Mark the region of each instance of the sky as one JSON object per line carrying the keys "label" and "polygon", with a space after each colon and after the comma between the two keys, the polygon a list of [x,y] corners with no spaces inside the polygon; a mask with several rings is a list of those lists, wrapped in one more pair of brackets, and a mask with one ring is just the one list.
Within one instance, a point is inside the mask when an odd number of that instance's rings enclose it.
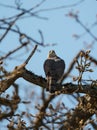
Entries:
{"label": "sky", "polygon": [[[17,20],[17,25],[20,27],[23,32],[25,32],[37,40],[40,41],[41,39],[38,31],[41,30],[43,34],[45,44],[50,44],[54,43],[58,44],[55,46],[43,47],[39,46],[38,49],[42,52],[36,52],[34,56],[32,58],[27,66],[28,69],[30,69],[36,73],[44,76],[43,69],[43,63],[47,56],[49,50],[55,50],[57,54],[58,55],[65,60],[66,64],[66,68],[67,70],[68,66],[77,53],[82,49],[85,49],[84,42],[87,42],[88,44],[93,40],[92,37],[87,34],[86,34],[81,38],[78,40],[76,40],[73,36],[73,34],[77,34],[80,35],[84,33],[85,31],[76,21],[75,23],[75,19],[68,17],[66,17],[66,14],[68,14],[68,12],[78,12],[79,18],[83,23],[85,25],[88,27],[90,27],[93,22],[96,21],[97,3],[97,1],[95,0],[85,0],[85,1],[81,3],[77,6],[72,7],[68,8],[65,8],[57,10],[48,11],[40,12],[39,15],[43,17],[47,17],[48,19],[49,20],[38,19],[35,17],[30,18],[26,19],[22,19],[18,21]],[[47,0],[47,1],[43,3],[44,4],[35,10],[35,11],[38,10],[56,7],[58,6],[74,4],[74,3],[78,2],[78,0],[75,2],[75,0],[73,0],[70,2],[69,2],[66,0],[61,0],[59,1],[53,0],[53,3],[51,0]],[[2,46],[1,44],[1,48],[4,48],[4,52],[6,52],[16,47],[13,45],[19,45],[17,42],[17,37],[13,34],[10,33],[6,39],[4,40]],[[5,8],[1,6],[0,8],[1,8],[0,16],[2,17],[6,17],[9,15],[11,16],[16,13],[15,10],[8,8],[7,9]],[[26,9],[30,7],[37,2],[35,1],[24,1],[22,5],[22,6],[26,8]],[[9,1],[8,5],[12,5],[14,2],[11,0],[9,0]],[[9,66],[9,70],[15,67],[13,62],[12,66]],[[94,47],[91,53],[92,54],[94,54],[96,50]],[[92,29],[93,33],[96,34],[96,28]],[[5,4],[7,4],[6,1],[0,1],[0,3]],[[26,58],[25,54],[23,59],[25,60]],[[20,61],[22,58],[23,57],[19,57]],[[32,67],[32,66],[34,66],[34,71]],[[35,59],[37,59],[36,62],[35,61],[34,63]],[[17,64],[20,64],[17,62],[16,60]],[[6,11],[6,9],[7,10],[7,14]],[[10,43],[9,41],[10,39]]]}
{"label": "sky", "polygon": [[[45,77],[44,71],[43,68],[43,64],[45,60],[47,57],[49,50],[55,50],[58,56],[64,59],[66,66],[65,73],[73,59],[80,50],[87,50],[86,45],[91,43],[91,42],[95,40],[88,34],[85,31],[83,27],[75,21],[75,19],[66,16],[69,12],[73,12],[76,13],[77,11],[80,21],[88,28],[90,28],[93,23],[97,21],[97,1],[95,0],[85,0],[81,3],[75,6],[72,6],[66,7],[69,5],[75,4],[81,0],[69,0],[71,1],[65,0],[46,0],[41,6],[36,8],[33,12],[38,11],[40,12],[37,14],[45,19],[39,19],[35,17],[29,17],[19,20],[18,20],[16,24],[20,27],[21,31],[24,32],[32,37],[38,41],[41,41],[41,36],[40,38],[39,30],[41,30],[43,34],[45,44],[50,44],[54,43],[57,45],[53,46],[46,46],[48,47],[37,46],[40,51],[36,51],[32,58],[30,60],[26,68],[31,71],[38,75]],[[26,59],[30,53],[33,48],[30,47],[32,46],[28,46],[28,50],[24,49],[15,54],[11,58],[13,59],[5,61],[6,65],[7,63],[6,69],[10,71],[12,71],[16,65],[19,65],[23,63]],[[16,34],[10,32],[0,45],[0,52],[4,52],[0,54],[1,55],[5,52],[5,54],[9,51],[19,46],[18,37]],[[13,16],[15,14],[20,13],[15,10],[10,8],[5,8],[1,6],[0,7],[0,19],[5,18],[9,16]],[[30,0],[21,0],[22,6],[24,8],[28,9],[35,5],[41,0],[34,0],[36,1]],[[90,54],[96,58],[97,52],[97,42],[95,42],[93,46]],[[14,5],[14,0],[3,0],[5,1],[0,0],[0,3],[10,5]],[[58,7],[60,6],[66,6],[65,8],[54,10],[45,11],[42,9],[46,9]],[[95,25],[91,30],[94,35],[97,36],[97,28]],[[89,77],[94,79],[96,78],[96,74],[97,68],[94,67],[95,71],[91,76]],[[29,83],[21,79],[20,79],[16,81],[20,83],[21,84],[28,84],[29,86]],[[75,34],[82,35],[82,37],[78,39],[76,39],[72,36]],[[2,31],[0,31],[0,35],[2,35]],[[72,74],[76,76],[76,72]],[[68,80],[64,82],[67,82],[71,80]],[[22,87],[20,93],[22,93]],[[29,52],[27,51],[30,50]]]}

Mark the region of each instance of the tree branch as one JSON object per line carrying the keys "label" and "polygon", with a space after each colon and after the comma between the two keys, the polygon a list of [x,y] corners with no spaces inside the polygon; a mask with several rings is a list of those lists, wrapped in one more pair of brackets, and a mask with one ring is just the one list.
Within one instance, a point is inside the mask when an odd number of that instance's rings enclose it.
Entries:
{"label": "tree branch", "polygon": [[97,108],[97,98],[93,97],[91,99],[91,96],[87,95],[84,96],[79,99],[79,103],[75,109],[75,110],[70,113],[69,114],[68,118],[69,119],[65,120],[63,128],[60,130],[67,130],[66,128],[70,127],[69,128],[71,129],[69,130],[73,130],[79,128],[83,128],[83,125],[84,127],[86,121],[93,115],[94,115]]}
{"label": "tree branch", "polygon": [[25,65],[28,64],[29,61],[35,52],[38,46],[39,45],[35,45],[35,46],[31,53],[24,63]]}
{"label": "tree branch", "polygon": [[[41,76],[39,76],[31,72],[24,68],[25,64],[22,64],[22,65],[15,68],[6,78],[6,79],[1,81],[0,84],[0,93],[4,92],[7,89],[19,78],[21,77],[27,81],[33,83],[33,84],[38,85],[43,88],[46,88],[47,84],[46,79]],[[59,91],[59,95],[61,93],[67,94],[70,94],[74,92],[79,93],[84,93],[96,96],[97,94],[97,86],[96,82],[93,86],[91,84],[85,85],[80,86],[83,88],[81,89],[77,89],[80,87],[77,84],[67,83],[64,84],[56,85],[55,91]]]}
{"label": "tree branch", "polygon": [[37,116],[35,121],[34,122],[34,128],[35,130],[39,129],[39,127],[43,125],[43,120],[45,116],[46,112],[46,108],[47,109],[50,102],[54,99],[55,95],[50,95],[48,99],[44,101],[43,105],[41,107],[38,115]]}

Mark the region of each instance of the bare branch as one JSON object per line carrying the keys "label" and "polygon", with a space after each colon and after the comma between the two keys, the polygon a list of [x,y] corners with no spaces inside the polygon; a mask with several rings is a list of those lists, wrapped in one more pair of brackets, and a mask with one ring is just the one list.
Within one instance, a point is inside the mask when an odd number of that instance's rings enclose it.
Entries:
{"label": "bare branch", "polygon": [[0,39],[0,42],[3,40],[10,30],[13,25],[14,25],[17,20],[17,17],[15,20],[11,21],[8,25],[8,27],[5,32]]}
{"label": "bare branch", "polygon": [[89,33],[91,37],[96,41],[97,41],[97,37],[84,25],[79,19],[78,17],[75,17],[77,22],[86,30],[87,33],[88,31],[88,35]]}
{"label": "bare branch", "polygon": [[[61,80],[61,84],[62,82],[62,81],[66,79],[72,70],[76,62],[75,62],[80,56],[81,51],[85,56],[85,52],[82,50],[79,52],[78,53],[72,61],[67,71],[63,76]],[[96,59],[89,55],[89,60],[96,65],[97,65],[97,59]]]}
{"label": "bare branch", "polygon": [[0,57],[0,60],[3,60],[7,58],[11,55],[19,50],[24,47],[28,45],[29,43],[30,42],[26,42],[20,45],[20,46],[6,54],[5,56]]}
{"label": "bare branch", "polygon": [[26,65],[27,65],[29,61],[35,52],[36,48],[37,50],[38,45],[35,45],[35,46],[32,51],[31,53],[24,63]]}
{"label": "bare branch", "polygon": [[[43,43],[37,41],[31,37],[24,33],[20,32],[18,31],[20,30],[12,29],[11,27],[10,31],[11,31],[19,35],[19,36],[22,35],[26,36],[26,38],[32,42],[34,42],[36,44],[43,46]],[[0,27],[0,29],[1,29],[5,30],[9,28],[5,27]]]}
{"label": "bare branch", "polygon": [[56,10],[67,8],[74,7],[80,4],[86,0],[81,0],[73,4],[68,5],[64,5],[57,7],[49,8],[45,9],[41,9],[37,11],[34,12],[35,14],[41,12],[51,11]]}
{"label": "bare branch", "polygon": [[[78,16],[77,13],[74,13],[70,12],[65,16],[67,16],[71,17],[75,19],[77,23],[79,23],[90,36],[96,41],[97,41],[97,37],[92,33],[90,29],[85,26],[81,21]],[[92,24],[92,26],[93,26],[93,25]]]}

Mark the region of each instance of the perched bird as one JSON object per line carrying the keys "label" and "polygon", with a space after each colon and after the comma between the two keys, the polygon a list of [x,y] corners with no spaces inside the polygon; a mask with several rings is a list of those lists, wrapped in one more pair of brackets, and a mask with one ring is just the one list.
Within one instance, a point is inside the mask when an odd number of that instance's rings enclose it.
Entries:
{"label": "perched bird", "polygon": [[58,82],[61,78],[63,75],[65,67],[65,63],[64,60],[63,60],[59,57],[57,56],[54,50],[50,50],[48,56],[49,57],[45,60],[44,65],[44,70],[47,80],[47,85],[46,90],[52,92],[54,92],[56,88],[56,85],[60,82]]}

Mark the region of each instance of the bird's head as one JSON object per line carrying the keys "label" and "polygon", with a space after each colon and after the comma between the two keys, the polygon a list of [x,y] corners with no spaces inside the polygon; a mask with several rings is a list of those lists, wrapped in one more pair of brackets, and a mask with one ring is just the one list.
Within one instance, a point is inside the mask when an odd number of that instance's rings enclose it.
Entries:
{"label": "bird's head", "polygon": [[50,50],[48,56],[48,58],[52,58],[57,56],[54,50]]}

